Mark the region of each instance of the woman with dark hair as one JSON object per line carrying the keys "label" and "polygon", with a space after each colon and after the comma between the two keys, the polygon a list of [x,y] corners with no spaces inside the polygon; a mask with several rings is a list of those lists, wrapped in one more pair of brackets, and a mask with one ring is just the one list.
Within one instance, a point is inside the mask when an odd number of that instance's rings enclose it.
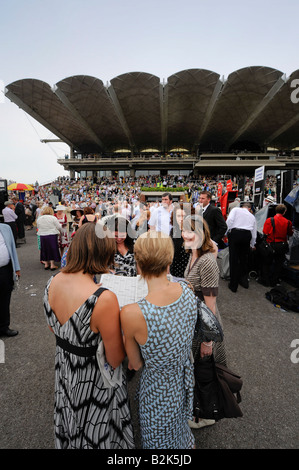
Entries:
{"label": "woman with dark hair", "polygon": [[78,226],[82,216],[83,216],[83,209],[79,207],[76,208],[71,210],[72,219],[73,219],[72,227],[74,232],[78,229]]}
{"label": "woman with dark hair", "polygon": [[84,224],[89,222],[96,223],[97,223],[97,217],[94,213],[94,209],[91,207],[85,207],[83,211],[83,214],[78,224],[78,228],[79,228]]}
{"label": "woman with dark hair", "polygon": [[137,268],[133,251],[134,247],[134,240],[131,236],[131,227],[129,222],[126,218],[119,216],[113,216],[107,219],[106,224],[112,235],[115,239],[116,247],[116,251],[114,259],[114,266],[115,274],[120,274],[126,276],[132,277],[137,276]]}
{"label": "woman with dark hair", "polygon": [[133,433],[127,395],[126,375],[121,371],[119,383],[112,386],[107,386],[97,362],[96,355],[99,342],[103,342],[107,367],[116,368],[120,366],[125,357],[125,353],[120,325],[119,305],[115,293],[95,285],[94,275],[108,272],[108,266],[113,262],[115,250],[115,241],[106,234],[106,229],[102,228],[104,236],[98,236],[95,224],[85,224],[77,231],[68,251],[66,266],[55,276],[51,277],[46,286],[44,298],[44,309],[48,325],[56,337],[55,376],[55,408],[54,412],[55,434],[55,447],[61,449],[125,449],[134,448]]}
{"label": "woman with dark hair", "polygon": [[[189,260],[189,253],[185,249],[183,236],[182,238],[183,221],[187,214],[186,210],[186,206],[191,206],[188,204],[184,205],[184,203],[175,203],[173,212],[172,212],[170,221],[172,226],[170,233],[174,246],[174,255],[172,263],[170,267],[170,274],[174,276],[174,277],[183,278],[184,276],[185,269]],[[193,208],[191,212],[195,212]]]}
{"label": "woman with dark hair", "polygon": [[[185,279],[192,285],[195,295],[203,301],[215,315],[222,324],[217,306],[216,299],[218,294],[219,276],[219,269],[217,263],[217,253],[218,251],[216,243],[211,240],[209,228],[207,223],[202,216],[196,215],[191,215],[184,219],[182,236],[185,242],[185,248],[189,254],[189,260],[185,272]],[[198,344],[193,344],[193,350],[194,362],[209,358],[213,353],[216,362],[226,365],[226,354],[223,342],[217,343],[211,341]],[[191,421],[189,423],[190,427],[197,428],[214,424],[215,420],[200,419],[198,423]]]}

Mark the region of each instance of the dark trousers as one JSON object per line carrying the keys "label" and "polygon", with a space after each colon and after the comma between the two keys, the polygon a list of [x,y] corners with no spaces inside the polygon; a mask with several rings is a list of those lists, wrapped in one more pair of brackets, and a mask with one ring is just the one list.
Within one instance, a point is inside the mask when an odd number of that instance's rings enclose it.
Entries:
{"label": "dark trousers", "polygon": [[261,270],[261,280],[265,285],[273,287],[278,283],[282,275],[283,267],[285,259],[285,254],[279,254],[275,253],[267,259],[263,259]]}
{"label": "dark trousers", "polygon": [[245,286],[248,286],[248,264],[250,249],[251,232],[247,230],[236,229],[232,229],[228,236],[229,246],[230,277],[230,288],[236,291],[239,283]]}
{"label": "dark trousers", "polygon": [[11,261],[9,264],[3,267],[0,267],[0,332],[4,332],[8,328],[10,324],[10,305],[11,295],[14,283],[13,278],[13,271]]}
{"label": "dark trousers", "polygon": [[18,239],[23,239],[25,236],[25,231],[24,222],[16,220],[18,221],[16,221],[17,229],[17,235]]}

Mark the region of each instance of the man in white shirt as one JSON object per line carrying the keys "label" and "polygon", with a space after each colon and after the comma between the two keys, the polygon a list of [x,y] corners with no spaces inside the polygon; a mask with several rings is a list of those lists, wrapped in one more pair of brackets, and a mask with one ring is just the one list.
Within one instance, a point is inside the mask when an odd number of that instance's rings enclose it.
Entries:
{"label": "man in white shirt", "polygon": [[1,223],[0,226],[0,336],[6,336],[10,337],[18,335],[18,331],[10,329],[10,306],[11,294],[13,289],[14,283],[20,275],[20,266],[17,254],[12,231],[10,227],[6,224]]}
{"label": "man in white shirt", "polygon": [[161,206],[157,208],[153,213],[152,211],[149,221],[149,225],[150,229],[158,232],[162,232],[169,235],[172,226],[170,221],[171,215],[173,208],[172,201],[172,197],[171,193],[164,193],[162,196],[162,202]]}
{"label": "man in white shirt", "polygon": [[251,204],[247,202],[241,207],[233,208],[226,221],[228,229],[229,252],[230,270],[230,280],[229,287],[232,292],[236,292],[239,284],[244,288],[248,288],[248,264],[250,249],[254,249],[256,240],[257,232],[256,220],[254,216],[251,212]]}

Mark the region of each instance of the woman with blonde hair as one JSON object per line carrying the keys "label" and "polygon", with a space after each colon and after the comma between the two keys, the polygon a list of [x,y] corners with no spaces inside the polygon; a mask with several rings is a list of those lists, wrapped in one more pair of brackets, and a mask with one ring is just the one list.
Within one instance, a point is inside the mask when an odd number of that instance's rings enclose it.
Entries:
{"label": "woman with blonde hair", "polygon": [[122,372],[119,383],[112,387],[106,385],[97,362],[96,353],[100,339],[103,343],[106,360],[112,368],[117,368],[125,357],[125,353],[120,325],[119,303],[114,293],[95,284],[94,275],[108,272],[109,265],[113,262],[115,249],[114,239],[106,235],[99,237],[95,225],[89,223],[82,226],[76,233],[67,253],[67,264],[58,274],[49,280],[45,290],[44,307],[47,323],[56,336],[55,381],[55,408],[54,415],[56,448],[73,449],[125,449],[134,448],[134,440],[127,394],[125,374]]}
{"label": "woman with blonde hair", "polygon": [[44,265],[46,270],[50,269],[53,270],[57,269],[55,263],[59,263],[61,259],[58,242],[58,235],[62,232],[62,228],[58,220],[54,215],[53,208],[49,206],[45,206],[42,210],[41,214],[37,220],[37,225],[38,235],[40,239],[40,260]]}
{"label": "woman with blonde hair", "polygon": [[143,367],[140,383],[139,398],[139,413],[142,445],[143,449],[190,449],[194,447],[194,437],[188,426],[188,418],[192,417],[193,399],[193,368],[190,357],[193,334],[197,315],[196,299],[192,291],[184,282],[180,283],[170,282],[167,276],[168,269],[172,261],[174,252],[172,240],[169,236],[161,232],[150,231],[141,235],[137,240],[134,247],[135,258],[142,276],[146,280],[148,287],[148,295],[140,301],[123,307],[121,311],[121,323],[125,340],[125,346],[129,362],[129,368],[136,370]]}

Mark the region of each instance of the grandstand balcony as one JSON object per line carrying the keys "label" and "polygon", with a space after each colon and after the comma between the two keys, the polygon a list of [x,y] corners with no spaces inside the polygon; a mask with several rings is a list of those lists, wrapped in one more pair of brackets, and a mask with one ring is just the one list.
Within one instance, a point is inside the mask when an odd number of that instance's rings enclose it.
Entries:
{"label": "grandstand balcony", "polygon": [[161,170],[171,173],[172,170],[188,170],[197,173],[207,172],[208,173],[220,173],[229,171],[229,173],[242,173],[246,172],[249,176],[253,174],[256,168],[264,166],[266,170],[280,170],[297,169],[299,166],[299,156],[293,155],[277,155],[274,153],[261,153],[245,152],[243,153],[205,153],[198,156],[187,154],[162,155],[158,154],[149,155],[145,154],[132,155],[130,154],[118,156],[92,155],[85,155],[79,154],[69,158],[68,156],[58,159],[58,163],[63,166],[66,171],[74,171],[79,173],[82,171],[117,170],[129,170],[133,176],[136,170]]}

